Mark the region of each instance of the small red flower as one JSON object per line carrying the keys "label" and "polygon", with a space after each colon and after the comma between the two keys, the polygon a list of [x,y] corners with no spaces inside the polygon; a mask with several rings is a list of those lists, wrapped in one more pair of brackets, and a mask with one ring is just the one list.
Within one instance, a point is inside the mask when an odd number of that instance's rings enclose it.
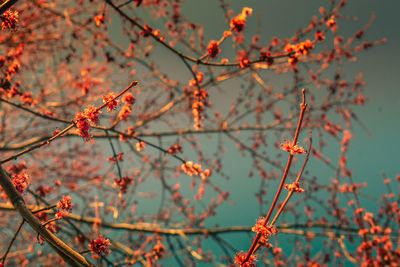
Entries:
{"label": "small red flower", "polygon": [[196,76],[196,79],[191,79],[189,82],[189,86],[194,86],[198,84],[202,83],[204,75],[202,72],[198,72]]}
{"label": "small red flower", "polygon": [[145,146],[146,148],[146,143],[142,141],[137,143],[136,144],[136,150],[139,152],[143,150],[144,150]]}
{"label": "small red flower", "polygon": [[209,42],[207,50],[208,50],[208,53],[209,57],[213,59],[216,58],[221,51],[221,49],[220,49],[217,41],[213,40]]}
{"label": "small red flower", "polygon": [[153,30],[147,23],[144,27],[144,30],[140,32],[140,35],[144,36],[142,37],[147,37],[151,35],[153,31]]}
{"label": "small red flower", "polygon": [[284,141],[286,142],[281,144],[281,149],[285,151],[290,152],[291,155],[298,154],[305,154],[306,152],[304,148],[300,146],[296,145],[294,145],[289,141]]}
{"label": "small red flower", "polygon": [[242,68],[242,69],[250,66],[250,61],[248,57],[240,57],[239,60],[239,67]]}
{"label": "small red flower", "polygon": [[273,57],[272,57],[270,52],[264,52],[260,53],[260,60],[265,61],[269,67],[270,66],[274,63],[274,61]]}
{"label": "small red flower", "polygon": [[315,34],[315,39],[320,42],[321,42],[326,39],[325,38],[325,37],[323,32],[319,31],[318,30]]}
{"label": "small red flower", "polygon": [[84,110],[84,114],[87,119],[94,124],[98,123],[99,120],[98,115],[102,112],[98,110],[97,109],[97,108],[91,105],[90,105]]}
{"label": "small red flower", "polygon": [[205,169],[207,170],[203,170],[205,171],[200,174],[200,175],[203,180],[207,179],[210,175],[211,176],[212,173],[210,169]]}
{"label": "small red flower", "polygon": [[133,178],[128,176],[123,176],[125,177],[115,179],[114,181],[115,185],[119,187],[120,189],[119,195],[125,194],[128,188],[129,184],[131,184],[133,180]]}
{"label": "small red flower", "polygon": [[203,171],[202,172],[202,167],[201,165],[196,163],[194,165],[192,161],[189,161],[181,165],[181,167],[182,171],[183,171],[190,176],[196,175],[200,175]]}
{"label": "small red flower", "polygon": [[157,240],[157,244],[153,247],[152,252],[154,259],[158,260],[158,259],[162,258],[162,255],[163,257],[165,251],[165,247],[161,242],[160,240]]}
{"label": "small red flower", "polygon": [[0,16],[1,22],[2,20],[1,26],[3,30],[6,29],[15,29],[17,26],[18,21],[18,17],[19,15],[17,11],[13,11],[7,10]]}
{"label": "small red flower", "polygon": [[12,177],[12,182],[19,193],[24,193],[27,189],[29,185],[30,178],[29,177],[26,173],[20,173],[18,174],[14,174]]}
{"label": "small red flower", "polygon": [[88,246],[90,251],[100,256],[100,255],[107,256],[109,253],[110,252],[108,248],[111,244],[109,240],[110,239],[104,239],[102,235],[98,235],[100,236],[96,239],[92,239],[89,244]]}
{"label": "small red flower", "polygon": [[95,19],[96,26],[99,26],[97,27],[102,26],[100,25],[104,23],[104,15],[97,15],[96,17],[95,15],[94,21]]}
{"label": "small red flower", "polygon": [[118,100],[115,97],[113,93],[109,93],[111,94],[105,95],[103,97],[103,103],[108,103],[107,106],[108,111],[110,112],[116,108],[118,104]]}
{"label": "small red flower", "polygon": [[129,117],[132,111],[129,105],[124,105],[122,109],[120,111],[118,115],[119,119],[122,120],[127,120]]}
{"label": "small red flower", "polygon": [[240,32],[244,30],[246,19],[247,16],[252,14],[252,9],[247,7],[244,7],[242,10],[241,14],[240,14],[231,20],[230,25],[230,27],[234,29],[236,32]]}
{"label": "small red flower", "polygon": [[295,182],[291,184],[285,184],[284,188],[285,186],[285,190],[286,189],[290,191],[292,191],[292,190],[298,193],[300,193],[304,192],[304,189],[299,186],[299,182]]}
{"label": "small red flower", "polygon": [[71,210],[72,207],[71,196],[63,196],[62,200],[60,200],[57,204],[57,208],[67,211],[67,212]]}
{"label": "small red flower", "polygon": [[198,99],[200,100],[206,100],[208,96],[208,92],[201,88],[199,89],[195,89],[193,92],[194,97],[200,98]]}
{"label": "small red flower", "polygon": [[270,236],[274,235],[278,232],[277,231],[276,227],[272,225],[273,226],[266,225],[268,226],[264,226],[264,217],[260,217],[257,221],[255,225],[252,229],[253,232],[260,233],[262,237],[263,237],[262,242],[264,245],[269,240]]}
{"label": "small red flower", "polygon": [[245,262],[246,257],[246,253],[242,251],[237,253],[235,258],[234,263],[239,265],[241,267],[254,267],[257,265],[253,262],[256,261],[256,255],[251,255],[249,259]]}
{"label": "small red flower", "polygon": [[337,28],[337,24],[334,16],[332,15],[328,21],[327,20],[326,24],[333,32],[336,32]]}
{"label": "small red flower", "polygon": [[179,152],[182,153],[182,146],[178,144],[177,144],[170,146],[168,150],[168,152],[169,154],[173,155]]}
{"label": "small red flower", "polygon": [[122,98],[122,102],[127,103],[125,104],[129,104],[131,105],[135,103],[136,99],[137,98],[130,93],[126,93]]}
{"label": "small red flower", "polygon": [[90,139],[89,130],[90,127],[89,122],[87,118],[84,113],[80,112],[78,112],[75,117],[75,119],[74,121],[77,128],[81,137],[85,139],[85,140]]}

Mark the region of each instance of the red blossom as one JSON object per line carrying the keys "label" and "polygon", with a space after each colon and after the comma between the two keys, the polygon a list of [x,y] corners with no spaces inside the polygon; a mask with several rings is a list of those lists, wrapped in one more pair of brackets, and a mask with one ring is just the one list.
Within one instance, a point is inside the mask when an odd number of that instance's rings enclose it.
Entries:
{"label": "red blossom", "polygon": [[61,200],[57,203],[57,207],[60,209],[64,210],[68,212],[70,211],[72,207],[71,196],[64,196],[63,195],[62,200]]}
{"label": "red blossom", "polygon": [[201,88],[199,89],[195,89],[193,92],[194,97],[198,98],[200,100],[206,100],[208,96],[208,92]]}
{"label": "red blossom", "polygon": [[24,193],[27,189],[29,185],[30,178],[29,177],[26,173],[18,173],[20,174],[16,174],[12,175],[12,182],[15,187],[20,194]]}
{"label": "red blossom", "polygon": [[88,246],[90,251],[100,256],[107,256],[109,253],[110,252],[108,247],[111,245],[109,239],[105,239],[102,235],[98,235],[100,236],[96,239],[92,239],[89,244]]}
{"label": "red blossom", "polygon": [[198,72],[196,76],[196,79],[191,79],[189,82],[189,86],[194,86],[198,84],[202,83],[204,75],[202,72]]}
{"label": "red blossom", "polygon": [[326,24],[333,32],[336,32],[337,28],[337,24],[334,16],[332,15],[328,21],[327,20]]}
{"label": "red blossom", "polygon": [[157,240],[157,244],[153,247],[152,252],[153,257],[157,260],[163,257],[165,251],[165,247],[161,242],[160,240]]}
{"label": "red blossom", "polygon": [[120,111],[118,115],[118,118],[121,120],[127,120],[129,117],[132,111],[129,105],[124,105],[122,109]]}
{"label": "red blossom", "polygon": [[126,93],[122,98],[122,102],[127,103],[125,104],[129,104],[131,105],[135,103],[136,99],[137,98],[130,93]]}
{"label": "red blossom", "polygon": [[242,68],[242,69],[250,66],[250,61],[248,57],[240,57],[239,60],[239,67]]}
{"label": "red blossom", "polygon": [[104,24],[104,15],[96,15],[94,19],[95,21],[96,26],[98,26],[98,27],[102,25],[100,24]]}
{"label": "red blossom", "polygon": [[290,191],[294,190],[292,191],[299,193],[305,192],[304,191],[304,189],[299,186],[299,182],[294,182],[291,184],[285,184],[284,188]]}
{"label": "red blossom", "polygon": [[269,67],[270,66],[274,63],[274,61],[273,57],[272,57],[270,52],[266,51],[268,52],[264,52],[260,53],[260,57],[258,58],[262,61],[265,61]]}
{"label": "red blossom", "polygon": [[270,226],[269,225],[265,226],[264,225],[264,217],[260,217],[257,221],[254,227],[252,227],[252,231],[260,234],[263,238],[261,243],[264,244],[268,241],[271,236],[276,234],[277,232],[277,230],[275,226],[274,225]]}
{"label": "red blossom", "polygon": [[2,29],[15,29],[17,26],[18,21],[18,17],[19,15],[17,11],[13,11],[7,10],[0,16],[1,24]]}
{"label": "red blossom", "polygon": [[246,258],[246,253],[242,251],[243,252],[238,252],[235,257],[234,262],[236,264],[240,266],[241,267],[254,267],[257,265],[253,262],[256,261],[256,255],[252,254],[249,259],[245,262]]}
{"label": "red blossom", "polygon": [[323,32],[319,31],[318,30],[315,34],[315,39],[320,42],[321,42],[326,39],[325,38],[325,37]]}
{"label": "red blossom", "polygon": [[133,178],[128,176],[123,176],[125,177],[115,179],[114,182],[114,184],[120,188],[120,192],[119,193],[120,195],[125,194],[128,188],[129,184],[131,184],[133,180]]}
{"label": "red blossom", "polygon": [[141,141],[137,143],[136,144],[136,149],[139,153],[140,152],[145,149],[146,145],[146,143],[142,141]]}
{"label": "red blossom", "polygon": [[236,17],[232,19],[230,23],[230,27],[234,29],[237,32],[242,32],[245,26],[246,18],[247,16],[252,14],[252,9],[247,7],[244,7],[242,10],[241,14],[237,15]]}
{"label": "red blossom", "polygon": [[141,36],[146,37],[150,36],[152,34],[153,30],[147,23],[144,27],[144,31],[143,29],[140,33]]}
{"label": "red blossom", "polygon": [[178,144],[176,144],[171,146],[170,146],[168,150],[168,154],[169,153],[172,155],[174,155],[179,152],[182,153],[182,146]]}
{"label": "red blossom", "polygon": [[291,155],[298,154],[305,154],[306,152],[304,148],[300,146],[296,145],[293,145],[292,142],[288,141],[284,141],[286,142],[281,144],[281,149],[285,151],[290,152]]}
{"label": "red blossom", "polygon": [[84,111],[84,115],[88,120],[94,124],[98,123],[99,120],[98,115],[101,114],[101,111],[97,110],[97,108],[91,105],[89,105]]}
{"label": "red blossom", "polygon": [[221,51],[221,50],[217,41],[213,40],[209,42],[207,49],[209,57],[213,59],[216,58]]}
{"label": "red blossom", "polygon": [[118,104],[118,100],[115,97],[113,93],[109,93],[111,94],[105,95],[103,97],[103,103],[107,103],[107,110],[110,112],[116,108]]}
{"label": "red blossom", "polygon": [[90,125],[88,120],[84,113],[80,112],[78,112],[75,117],[75,119],[74,121],[77,128],[81,137],[85,139],[85,140],[90,139],[89,131]]}
{"label": "red blossom", "polygon": [[189,161],[181,165],[181,169],[187,174],[190,176],[196,175],[200,175],[203,171],[202,172],[202,167],[201,165],[196,163],[194,165],[192,161]]}
{"label": "red blossom", "polygon": [[14,60],[12,64],[11,63],[11,67],[10,65],[7,70],[7,74],[15,74],[19,72],[20,68],[20,62],[18,60]]}

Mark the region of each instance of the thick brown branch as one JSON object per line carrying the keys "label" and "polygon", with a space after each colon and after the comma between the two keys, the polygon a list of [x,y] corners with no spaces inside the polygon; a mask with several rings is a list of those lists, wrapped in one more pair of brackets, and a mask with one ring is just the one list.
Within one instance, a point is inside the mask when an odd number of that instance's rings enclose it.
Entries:
{"label": "thick brown branch", "polygon": [[68,263],[72,266],[93,266],[81,255],[75,251],[61,240],[42,225],[38,218],[35,217],[32,213],[27,207],[24,200],[21,195],[16,189],[12,183],[10,178],[0,165],[0,185],[3,189],[9,199],[14,207],[20,214],[23,218],[43,239],[47,241],[60,256]]}

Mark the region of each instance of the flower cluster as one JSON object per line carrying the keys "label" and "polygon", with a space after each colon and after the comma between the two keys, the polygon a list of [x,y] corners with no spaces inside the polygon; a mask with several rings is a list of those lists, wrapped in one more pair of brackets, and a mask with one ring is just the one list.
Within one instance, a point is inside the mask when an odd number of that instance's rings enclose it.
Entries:
{"label": "flower cluster", "polygon": [[159,30],[155,30],[153,31],[152,27],[150,27],[147,23],[144,27],[144,31],[143,29],[140,33],[141,36],[145,37],[149,37],[151,35],[158,37],[159,37],[161,38],[159,39],[163,41],[164,39],[165,38],[161,37],[160,36],[160,31]]}
{"label": "flower cluster", "polygon": [[178,144],[176,144],[171,146],[170,146],[168,150],[168,153],[172,155],[174,155],[178,153],[178,152],[182,153],[182,146]]}
{"label": "flower cluster", "polygon": [[63,196],[62,200],[59,201],[56,206],[57,206],[58,209],[60,209],[56,214],[56,218],[59,219],[60,219],[71,210],[72,206],[71,197],[69,196]]}
{"label": "flower cluster", "polygon": [[29,177],[26,173],[17,173],[19,174],[14,174],[12,177],[12,182],[15,187],[20,194],[24,193],[27,189],[29,185],[30,178]]}
{"label": "flower cluster", "polygon": [[304,189],[300,187],[299,182],[294,182],[291,184],[285,184],[285,189],[299,193],[305,192],[304,191]]}
{"label": "flower cluster", "polygon": [[271,225],[265,226],[264,223],[264,217],[260,217],[257,221],[254,227],[252,227],[252,231],[260,234],[261,236],[259,240],[259,243],[266,246],[269,246],[267,242],[271,236],[276,234],[277,232],[277,230],[275,226],[273,225],[269,226]]}
{"label": "flower cluster", "polygon": [[207,48],[208,54],[208,56],[212,59],[216,58],[221,51],[221,50],[217,41],[213,40],[211,41],[210,41]]}
{"label": "flower cluster", "polygon": [[89,130],[90,126],[89,121],[85,114],[81,112],[78,112],[75,117],[74,122],[82,138],[83,138],[86,140],[90,139]]}
{"label": "flower cluster", "polygon": [[63,195],[62,200],[60,200],[57,204],[57,208],[67,211],[67,212],[71,210],[72,207],[71,196],[64,196]]}
{"label": "flower cluster", "polygon": [[139,153],[140,152],[145,149],[146,145],[146,143],[142,141],[141,141],[137,143],[136,144],[136,149]]}
{"label": "flower cluster", "polygon": [[321,41],[325,40],[325,38],[324,33],[320,31],[316,31],[315,35],[315,39],[320,42],[323,42]]}
{"label": "flower cluster", "polygon": [[232,28],[237,32],[242,32],[245,26],[246,18],[247,16],[252,14],[252,9],[247,7],[244,7],[242,10],[241,14],[238,15],[230,21],[230,27]]}
{"label": "flower cluster", "polygon": [[106,159],[109,161],[115,163],[118,161],[123,161],[123,158],[124,152],[119,152],[121,153],[117,153],[119,154],[114,156],[110,156]]}
{"label": "flower cluster", "polygon": [[194,86],[199,85],[203,82],[204,74],[202,72],[198,72],[196,75],[196,79],[194,79],[194,78],[189,81],[189,86],[192,86],[190,87]]}
{"label": "flower cluster", "polygon": [[110,239],[104,239],[102,235],[98,235],[100,236],[96,239],[92,239],[89,244],[88,246],[90,251],[100,256],[107,256],[109,253],[110,252],[108,248],[111,244],[109,240]]}
{"label": "flower cluster", "polygon": [[[193,113],[195,123],[194,126],[197,130],[202,128],[202,123],[201,125],[200,121],[204,120],[204,116],[202,116],[202,112],[204,111],[204,107],[208,105],[207,99],[208,95],[208,92],[201,88],[196,88],[198,89],[193,90],[193,96],[195,99],[192,104],[192,115]],[[203,80],[204,74],[200,72],[196,74],[196,79],[191,79],[189,82],[189,86],[193,87],[194,86],[198,85],[198,87]]]}
{"label": "flower cluster", "polygon": [[242,69],[250,66],[250,61],[248,57],[247,56],[243,56],[239,58],[239,67],[242,68]]}
{"label": "flower cluster", "polygon": [[281,144],[281,149],[285,151],[290,152],[291,155],[298,154],[305,154],[306,152],[304,148],[300,146],[296,145],[293,145],[292,142],[288,141],[284,141],[286,142]]}
{"label": "flower cluster", "polygon": [[104,15],[102,14],[100,15],[96,15],[94,19],[95,21],[96,26],[98,26],[98,27],[102,25],[100,24],[104,24]]}
{"label": "flower cluster", "polygon": [[157,240],[157,244],[153,247],[152,252],[153,257],[157,260],[163,257],[165,251],[165,247],[161,242],[160,240]]}
{"label": "flower cluster", "polygon": [[98,123],[99,119],[98,117],[101,112],[95,107],[91,105],[89,105],[84,111],[84,115],[88,120],[94,124]]}
{"label": "flower cluster", "polygon": [[337,24],[335,18],[336,17],[332,15],[329,19],[328,21],[327,19],[326,26],[327,26],[333,31],[331,32],[336,32],[337,30]]}
{"label": "flower cluster", "polygon": [[123,101],[125,103],[118,116],[120,120],[126,120],[130,115],[132,111],[132,105],[135,103],[136,99],[131,93],[127,93],[122,99],[122,103]]}
{"label": "flower cluster", "polygon": [[195,129],[198,130],[202,128],[202,123],[201,125],[200,121],[204,120],[204,116],[201,115],[204,110],[204,108],[205,104],[203,102],[199,101],[194,101],[194,103],[192,105],[192,113],[194,117],[195,124],[194,125]]}
{"label": "flower cluster", "polygon": [[193,164],[193,162],[192,161],[188,161],[181,165],[181,170],[190,176],[196,175],[194,176],[200,175],[203,180],[207,179],[211,174],[211,170],[207,169],[203,171],[201,165],[197,163]]}
{"label": "flower cluster", "polygon": [[103,103],[107,103],[107,110],[110,112],[115,109],[118,105],[118,101],[114,95],[113,93],[109,93],[108,95],[104,95],[103,98]]}
{"label": "flower cluster", "polygon": [[13,11],[7,10],[0,17],[1,21],[1,27],[3,30],[6,29],[15,29],[17,26],[18,21],[18,17],[19,15],[17,11]]}
{"label": "flower cluster", "polygon": [[129,184],[131,184],[133,180],[133,178],[128,176],[125,176],[121,178],[117,178],[114,180],[114,184],[120,188],[119,196],[120,194],[120,196],[125,193],[126,193],[128,188]]}
{"label": "flower cluster", "polygon": [[261,52],[260,55],[259,59],[266,62],[268,66],[270,66],[274,63],[274,59],[271,55],[271,53],[267,51],[268,52]]}
{"label": "flower cluster", "polygon": [[243,252],[238,252],[235,257],[234,262],[236,264],[240,266],[241,267],[254,267],[257,265],[253,262],[256,261],[256,255],[252,254],[248,260],[246,262],[246,253],[242,251]]}
{"label": "flower cluster", "polygon": [[288,54],[289,55],[288,59],[288,63],[293,66],[297,64],[299,60],[299,56],[303,55],[307,55],[314,47],[314,41],[307,40],[305,41],[294,45],[289,43],[285,46],[285,50]]}

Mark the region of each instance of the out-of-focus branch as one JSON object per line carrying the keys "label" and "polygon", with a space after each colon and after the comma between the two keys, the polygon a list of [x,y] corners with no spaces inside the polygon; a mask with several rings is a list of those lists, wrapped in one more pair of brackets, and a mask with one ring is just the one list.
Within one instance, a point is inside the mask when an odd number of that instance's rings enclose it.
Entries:
{"label": "out-of-focus branch", "polygon": [[[157,233],[161,235],[181,235],[182,233],[186,235],[208,235],[229,233],[236,232],[250,232],[252,227],[246,226],[214,227],[216,228],[163,228],[161,225],[153,223],[139,223],[135,224],[125,223],[112,223],[102,222],[102,227],[117,230],[124,230],[134,232],[138,232]],[[344,232],[348,235],[354,235],[359,236],[358,234],[359,228],[346,227],[327,223],[316,223],[311,226],[308,224],[296,223],[298,224],[282,224],[276,227],[282,233],[300,235],[308,235],[313,234],[323,236],[331,236],[339,231],[340,232]],[[94,217],[81,216],[73,213],[69,213],[62,216],[64,217],[76,221],[89,224],[93,224],[99,221]],[[14,211],[15,209],[10,203],[0,203],[0,210],[9,211]],[[34,205],[27,205],[27,208],[34,212],[38,210],[44,209],[47,207]],[[316,232],[303,229],[310,229],[313,228],[317,228],[322,230],[320,232]],[[54,210],[46,210],[47,213],[54,214]],[[390,237],[399,237],[395,234],[391,234]],[[331,231],[337,231],[334,233]],[[375,234],[378,236],[381,234]]]}

